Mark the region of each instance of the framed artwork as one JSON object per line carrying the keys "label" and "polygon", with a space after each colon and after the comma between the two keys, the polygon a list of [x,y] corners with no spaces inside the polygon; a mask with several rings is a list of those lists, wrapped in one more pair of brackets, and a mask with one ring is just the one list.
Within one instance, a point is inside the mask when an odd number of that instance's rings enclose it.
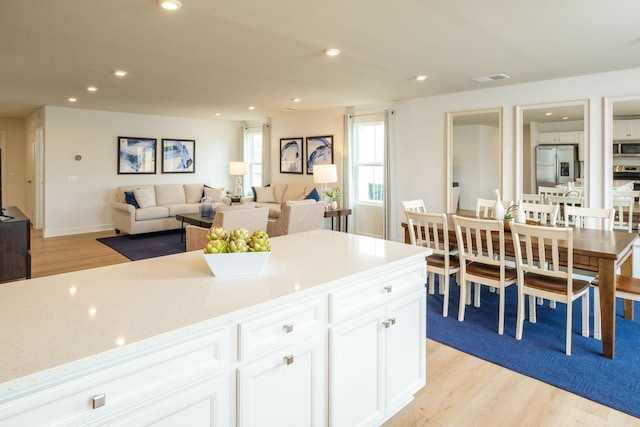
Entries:
{"label": "framed artwork", "polygon": [[280,172],[284,173],[303,174],[303,140],[302,136],[297,138],[280,138]]}
{"label": "framed artwork", "polygon": [[118,137],[118,174],[156,174],[156,153],[157,139],[151,138],[123,137]]}
{"label": "framed artwork", "polygon": [[169,139],[162,139],[162,173],[195,173],[195,140]]}
{"label": "framed artwork", "polygon": [[306,137],[307,174],[313,174],[313,166],[317,164],[333,164],[333,135],[327,136]]}

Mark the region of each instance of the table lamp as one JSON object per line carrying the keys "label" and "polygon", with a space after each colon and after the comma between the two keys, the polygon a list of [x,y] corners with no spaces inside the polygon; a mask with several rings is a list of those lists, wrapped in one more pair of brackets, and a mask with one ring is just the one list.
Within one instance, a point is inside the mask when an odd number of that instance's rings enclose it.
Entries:
{"label": "table lamp", "polygon": [[239,196],[243,196],[242,177],[247,174],[247,162],[229,162],[229,174],[236,177],[235,195]]}
{"label": "table lamp", "polygon": [[312,170],[314,183],[320,183],[322,186],[322,193],[324,199],[326,196],[327,183],[332,183],[337,182],[337,169],[335,164],[323,164],[321,165],[314,165]]}

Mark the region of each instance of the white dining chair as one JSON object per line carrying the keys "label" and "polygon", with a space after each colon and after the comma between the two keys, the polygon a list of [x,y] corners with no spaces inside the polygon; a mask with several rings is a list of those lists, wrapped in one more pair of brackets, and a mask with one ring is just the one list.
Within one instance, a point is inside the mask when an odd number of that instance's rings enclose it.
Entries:
{"label": "white dining chair", "polygon": [[490,199],[478,198],[476,205],[476,217],[488,218],[492,218],[493,214],[493,208],[496,204],[496,200]]}
{"label": "white dining chair", "polygon": [[617,230],[625,230],[630,233],[634,231],[633,217],[636,197],[640,197],[640,191],[628,191],[614,190],[612,193],[613,198],[612,202],[612,206],[615,210],[614,224],[613,228]]}
{"label": "white dining chair", "polygon": [[[467,289],[471,282],[475,283],[474,307],[480,307],[480,285],[486,285],[497,289],[499,296],[498,334],[502,335],[504,330],[505,288],[516,283],[516,269],[505,265],[505,257],[504,221],[498,220],[453,216],[458,247],[458,253],[460,265],[460,273],[459,277],[460,293],[458,320],[463,322],[465,313]],[[493,244],[492,234],[498,235],[498,245]]]}
{"label": "white dining chair", "polygon": [[545,203],[545,198],[544,194],[534,194],[526,193],[522,195],[521,201],[529,203],[539,203],[537,204]]}
{"label": "white dining chair", "polygon": [[426,257],[428,277],[428,290],[432,296],[435,292],[435,275],[439,276],[440,293],[444,296],[442,315],[448,317],[449,291],[450,275],[457,274],[460,270],[460,263],[458,257],[452,255],[449,242],[448,223],[446,214],[431,213],[424,213],[409,211],[405,211],[407,218],[407,222],[411,244],[429,248],[433,251],[434,254]]}
{"label": "white dining chair", "polygon": [[566,208],[569,206],[584,206],[584,201],[583,197],[577,196],[559,196],[549,195],[547,198],[549,204],[554,205],[558,205],[558,218],[556,222],[557,224],[562,226],[569,225],[573,225],[568,220],[566,213]]}
{"label": "white dining chair", "polygon": [[526,219],[530,221],[534,221],[540,224],[556,225],[559,209],[559,205],[543,204],[521,202],[522,206],[525,213]]}
{"label": "white dining chair", "polygon": [[516,336],[517,341],[522,339],[525,314],[525,302],[527,295],[529,300],[529,320],[532,324],[537,322],[535,297],[567,304],[565,352],[567,356],[571,354],[572,320],[572,302],[580,297],[582,301],[582,336],[589,337],[589,281],[573,278],[573,229],[569,227],[544,227],[533,225],[514,223],[511,228],[516,256],[516,261],[518,292],[518,302]]}
{"label": "white dining chair", "polygon": [[564,196],[569,188],[565,186],[548,187],[550,186],[540,186],[537,193],[543,195],[545,202],[543,203],[548,203],[547,196]]}

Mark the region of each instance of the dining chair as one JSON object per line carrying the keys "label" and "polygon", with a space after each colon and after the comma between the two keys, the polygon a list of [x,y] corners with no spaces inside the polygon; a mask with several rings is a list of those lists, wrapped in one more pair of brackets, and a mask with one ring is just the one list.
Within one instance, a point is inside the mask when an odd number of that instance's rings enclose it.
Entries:
{"label": "dining chair", "polygon": [[[615,295],[616,297],[634,301],[640,301],[640,279],[634,277],[622,275],[616,275],[616,284]],[[600,306],[599,285],[597,277],[592,283],[594,286],[594,299],[593,303],[594,319],[594,338],[600,340],[601,338],[601,319]]]}
{"label": "dining chair", "polygon": [[523,194],[521,200],[521,201],[529,203],[539,203],[537,204],[545,203],[545,198],[544,194]]}
{"label": "dining chair", "polygon": [[544,204],[540,204],[523,202],[522,205],[527,220],[534,221],[540,224],[556,225],[558,216],[559,209],[559,205]]}
{"label": "dining chair", "polygon": [[[458,318],[459,322],[464,320],[466,301],[467,289],[471,282],[475,283],[474,307],[480,307],[480,286],[485,285],[496,288],[499,296],[499,308],[498,333],[502,336],[504,329],[505,288],[516,283],[516,269],[505,265],[505,253],[504,222],[500,220],[460,217],[462,216],[453,216],[458,247],[460,267],[459,283],[460,287],[460,296]],[[498,244],[494,246],[493,237],[498,236]]]}
{"label": "dining chair", "polygon": [[615,210],[614,223],[613,228],[617,230],[625,230],[630,233],[633,232],[634,227],[633,220],[633,215],[635,203],[635,198],[640,195],[640,191],[625,191],[615,190],[612,192],[613,197],[612,206]]}
{"label": "dining chair", "polygon": [[423,200],[421,199],[416,199],[412,200],[402,201],[403,209],[405,212],[408,211],[425,213],[426,211],[425,205]]}
{"label": "dining chair", "polygon": [[[493,219],[493,209],[497,201],[493,199],[488,199],[478,198],[476,206],[476,217],[481,218],[489,218]],[[508,209],[516,203],[514,201],[500,200],[505,210],[506,215]]]}
{"label": "dining chair", "polygon": [[566,210],[567,206],[584,206],[584,201],[583,197],[577,196],[559,196],[549,195],[547,199],[550,205],[558,205],[558,218],[556,222],[557,225],[565,226],[566,225],[574,225],[569,222],[566,214]]}
{"label": "dining chair", "polygon": [[569,188],[565,186],[547,187],[549,186],[540,186],[537,193],[543,195],[545,202],[543,203],[548,203],[547,196],[564,196]]}
{"label": "dining chair", "polygon": [[452,255],[450,250],[447,215],[436,213],[425,213],[406,211],[407,221],[411,244],[433,249],[433,254],[426,257],[428,277],[429,292],[432,296],[435,292],[435,275],[439,276],[440,293],[444,295],[442,317],[448,317],[449,291],[450,275],[457,274],[460,270],[460,263],[458,257]]}
{"label": "dining chair", "polygon": [[615,209],[590,208],[575,206],[567,206],[565,212],[566,223],[578,228],[588,228],[604,230],[613,230],[614,218]]}
{"label": "dining chair", "polygon": [[573,278],[573,229],[569,227],[545,227],[533,225],[514,223],[511,227],[516,257],[517,280],[518,286],[518,301],[516,339],[522,340],[525,311],[525,299],[529,295],[529,319],[530,323],[536,323],[536,297],[550,300],[566,304],[566,330],[565,351],[566,355],[571,355],[572,317],[572,302],[578,298],[582,298],[582,336],[589,337],[589,281]]}

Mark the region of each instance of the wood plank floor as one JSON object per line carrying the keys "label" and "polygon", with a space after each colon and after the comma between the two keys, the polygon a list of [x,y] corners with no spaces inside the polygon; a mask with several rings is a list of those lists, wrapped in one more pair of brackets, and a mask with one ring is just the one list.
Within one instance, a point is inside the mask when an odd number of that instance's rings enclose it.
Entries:
{"label": "wood plank floor", "polygon": [[[618,427],[623,426],[640,426],[640,420],[609,408],[461,352],[430,340],[425,340],[427,348],[427,385],[417,393],[414,400],[405,408],[385,423],[384,427],[451,426],[553,426],[564,427],[569,425]],[[37,277],[131,261],[97,241],[96,238],[116,235],[113,231],[50,238],[44,239],[38,231],[32,231],[32,276]]]}

